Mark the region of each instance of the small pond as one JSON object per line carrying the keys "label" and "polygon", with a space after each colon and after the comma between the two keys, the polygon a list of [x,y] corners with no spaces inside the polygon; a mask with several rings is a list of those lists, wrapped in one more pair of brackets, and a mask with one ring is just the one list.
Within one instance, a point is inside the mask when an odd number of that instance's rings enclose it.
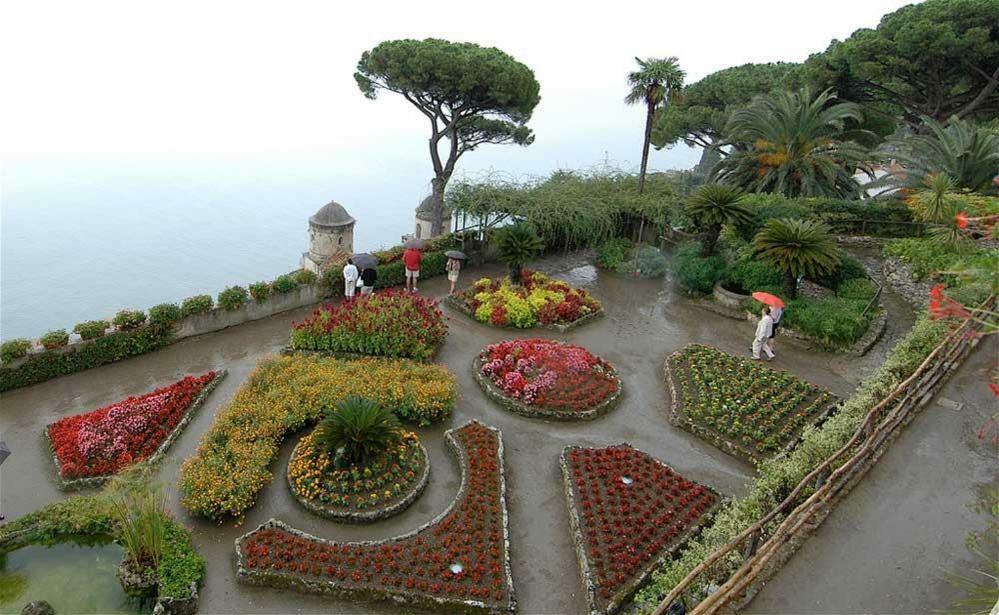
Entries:
{"label": "small pond", "polygon": [[54,608],[56,613],[103,614],[127,614],[150,613],[153,606],[151,602],[144,603],[126,596],[117,580],[116,571],[122,557],[122,549],[117,545],[82,546],[72,543],[62,543],[52,547],[30,546],[0,556],[0,614],[19,614],[27,603],[37,600],[47,600]]}

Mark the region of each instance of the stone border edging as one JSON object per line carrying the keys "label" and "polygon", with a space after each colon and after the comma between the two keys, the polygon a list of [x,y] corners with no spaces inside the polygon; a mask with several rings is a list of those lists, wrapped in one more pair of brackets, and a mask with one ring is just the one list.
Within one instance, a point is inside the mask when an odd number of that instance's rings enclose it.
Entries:
{"label": "stone border edging", "polygon": [[[215,378],[208,382],[191,403],[181,419],[151,456],[135,464],[131,464],[128,468],[143,464],[154,465],[160,460],[190,422],[211,393],[227,375],[227,369],[221,369],[216,372]],[[59,488],[64,491],[84,489],[97,487],[114,478],[118,473],[74,479],[63,479],[60,472],[61,467],[49,431],[51,424],[46,426],[44,432],[55,467],[55,475]]]}
{"label": "stone border edging", "polygon": [[[572,480],[568,466],[567,455],[573,449],[584,450],[591,447],[569,445],[564,447],[559,457],[559,463],[563,479],[563,493],[569,513],[570,527],[579,570],[586,594],[589,615],[610,615],[621,609],[649,579],[653,573],[661,567],[691,540],[709,525],[709,521],[726,500],[722,495],[708,485],[697,483],[716,496],[715,504],[702,514],[697,525],[686,529],[672,546],[644,565],[640,573],[632,578],[609,599],[607,607],[601,611],[597,606],[597,593],[598,585],[591,572],[586,551],[586,539],[572,493]],[[683,476],[661,460],[624,442],[617,446],[626,446],[647,456],[658,464],[668,469],[678,476]]]}
{"label": "stone border edging", "polygon": [[498,329],[504,329],[518,331],[527,331],[533,329],[545,329],[565,333],[604,315],[604,311],[603,306],[599,309],[581,317],[573,322],[565,324],[545,324],[538,322],[530,328],[519,328],[508,325],[500,326],[493,325],[489,322],[484,323],[477,320],[470,308],[461,301],[454,295],[447,295],[440,303],[456,310],[469,317],[475,323]]}
{"label": "stone border edging", "polygon": [[613,368],[612,375],[616,381],[617,386],[613,394],[596,406],[587,410],[573,413],[553,410],[549,410],[526,404],[508,397],[486,377],[481,372],[481,367],[486,363],[482,360],[481,353],[473,357],[472,366],[473,376],[482,389],[486,396],[507,410],[526,417],[548,419],[560,421],[583,421],[592,420],[604,415],[616,406],[623,392],[623,385],[622,381]]}
{"label": "stone border edging", "polygon": [[400,605],[443,610],[447,613],[459,612],[480,614],[484,611],[492,615],[508,614],[516,612],[516,600],[510,558],[509,516],[507,506],[503,439],[499,429],[479,423],[497,436],[497,448],[500,508],[502,512],[504,567],[509,599],[504,608],[492,608],[477,599],[462,600],[437,597],[398,588],[389,589],[375,588],[361,589],[340,587],[336,581],[321,581],[283,572],[252,570],[245,567],[240,543],[256,531],[274,527],[306,539],[328,545],[371,546],[389,544],[416,536],[438,524],[450,514],[467,494],[469,487],[467,453],[454,435],[456,431],[477,421],[471,420],[460,427],[447,430],[444,435],[445,440],[457,459],[461,477],[460,487],[456,496],[444,510],[430,521],[405,534],[381,541],[360,541],[344,543],[313,536],[273,518],[235,540],[236,581],[252,585],[288,589],[303,593],[318,594],[346,600],[371,600],[388,601]]}
{"label": "stone border edging", "polygon": [[304,508],[315,515],[335,521],[346,523],[360,524],[371,523],[399,514],[412,505],[423,492],[429,481],[430,471],[430,461],[429,456],[422,442],[417,443],[424,460],[424,469],[415,486],[407,493],[403,499],[389,506],[361,511],[343,510],[338,510],[314,503],[306,499],[295,489],[290,472],[292,460],[297,456],[299,446],[305,438],[301,438],[294,448],[288,463],[285,474],[289,488],[295,500]]}

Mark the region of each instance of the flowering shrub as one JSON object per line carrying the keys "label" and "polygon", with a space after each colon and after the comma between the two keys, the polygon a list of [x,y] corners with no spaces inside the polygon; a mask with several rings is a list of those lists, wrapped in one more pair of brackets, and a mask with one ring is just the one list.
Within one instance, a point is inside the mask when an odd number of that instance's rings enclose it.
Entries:
{"label": "flowering shrub", "polygon": [[479,372],[501,390],[504,395],[525,404],[562,412],[579,412],[593,408],[608,398],[617,390],[619,382],[611,366],[582,347],[543,339],[528,339],[507,341],[487,346],[480,354]]}
{"label": "flowering shrub", "polygon": [[235,395],[227,407],[217,414],[214,423],[203,439],[195,456],[186,460],[180,470],[179,487],[182,505],[193,514],[216,519],[240,515],[255,503],[256,494],[273,478],[268,467],[277,454],[280,443],[289,434],[316,422],[326,410],[350,395],[362,395],[394,410],[399,417],[425,425],[447,418],[456,398],[456,384],[453,376],[444,367],[407,361],[370,358],[353,361],[314,356],[275,357],[262,363]]}
{"label": "flowering shrub", "polygon": [[496,326],[510,326],[518,328],[530,328],[539,323],[546,325],[571,323],[601,309],[601,304],[584,290],[571,288],[565,283],[551,278],[543,274],[523,269],[521,286],[513,285],[508,278],[501,279],[483,278],[456,297],[480,322],[487,322]]}
{"label": "flowering shrub", "polygon": [[719,496],[709,489],[685,479],[660,461],[626,444],[604,448],[567,447],[562,453],[561,462],[571,520],[579,557],[585,558],[587,577],[583,583],[594,588],[588,594],[590,612],[612,613],[625,602],[643,581],[645,575],[697,531],[708,513],[719,501]]}
{"label": "flowering shrub", "polygon": [[48,350],[67,346],[69,342],[69,334],[63,329],[48,332],[39,338],[39,341],[44,348]]}
{"label": "flowering shrub", "polygon": [[667,369],[675,389],[674,393],[685,418],[701,428],[698,432],[714,440],[726,441],[735,448],[727,447],[732,452],[756,461],[776,452],[794,440],[806,426],[829,408],[835,400],[831,394],[786,372],[770,369],[748,359],[734,356],[710,347],[691,344],[667,358]]}
{"label": "flowering shrub", "polygon": [[0,360],[7,362],[21,358],[27,355],[33,344],[29,339],[19,338],[3,342],[0,346]]}
{"label": "flowering shrub", "polygon": [[489,612],[513,611],[513,589],[510,574],[500,432],[471,421],[459,429],[447,431],[446,439],[459,456],[463,471],[462,484],[456,501],[444,515],[421,529],[403,537],[378,542],[340,543],[304,535],[273,521],[241,537],[237,544],[238,578],[255,584],[285,587],[288,579],[303,579],[309,582],[302,586],[321,593],[331,589],[336,595],[357,594],[366,597],[375,596],[415,605],[474,608]]}
{"label": "flowering shrub", "polygon": [[322,510],[330,516],[349,516],[350,513],[391,506],[401,501],[418,487],[427,462],[417,436],[411,432],[404,433],[400,442],[363,466],[357,465],[336,469],[332,456],[320,450],[315,444],[313,432],[300,440],[292,454],[288,469],[289,482],[294,493],[301,499]]}
{"label": "flowering shrub", "polygon": [[212,310],[214,303],[213,298],[209,295],[196,295],[183,300],[181,307],[182,315],[186,317],[193,314],[206,313]]}
{"label": "flowering shrub", "polygon": [[89,412],[68,417],[49,425],[47,430],[54,449],[60,476],[65,479],[89,478],[114,474],[132,464],[143,461],[152,455],[180,422],[202,390],[217,377],[216,372],[212,371],[197,377],[189,376],[173,384],[138,397],[129,397],[119,402]]}
{"label": "flowering shrub", "polygon": [[231,286],[220,292],[218,296],[217,304],[221,309],[229,311],[239,309],[249,298],[249,293],[246,288],[239,286]]}
{"label": "flowering shrub", "polygon": [[410,293],[392,290],[373,295],[362,295],[351,301],[338,304],[329,304],[317,310],[305,322],[293,323],[291,342],[294,349],[354,353],[426,360],[432,357],[444,342],[448,330],[435,300]]}
{"label": "flowering shrub", "polygon": [[161,303],[149,309],[149,323],[156,325],[170,325],[180,320],[183,316],[181,307],[174,303]]}
{"label": "flowering shrub", "polygon": [[87,321],[76,324],[73,331],[79,334],[83,340],[89,340],[103,337],[108,327],[108,322],[101,320],[94,320],[92,321]]}
{"label": "flowering shrub", "polygon": [[119,311],[113,318],[112,323],[121,331],[136,329],[146,322],[146,314],[138,310],[126,310]]}

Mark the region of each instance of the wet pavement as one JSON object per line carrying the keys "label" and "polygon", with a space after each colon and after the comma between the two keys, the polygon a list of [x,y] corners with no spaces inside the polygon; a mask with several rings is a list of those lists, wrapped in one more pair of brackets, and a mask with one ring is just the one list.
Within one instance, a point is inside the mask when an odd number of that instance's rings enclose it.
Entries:
{"label": "wet pavement", "polygon": [[[753,326],[705,312],[671,290],[669,284],[596,271],[582,254],[543,260],[537,267],[589,290],[604,303],[606,317],[563,335],[543,330],[515,332],[482,326],[457,313],[451,313],[449,338],[436,360],[450,368],[459,381],[459,397],[450,422],[417,430],[431,457],[431,480],[425,492],[409,510],[390,519],[366,526],[343,525],[315,517],[298,507],[282,477],[296,436],[288,439],[271,470],[276,474],[242,524],[216,524],[187,516],[178,503],[175,487],[180,461],[192,455],[216,412],[223,407],[260,360],[279,351],[287,342],[291,320],[304,318],[309,308],[180,342],[151,354],[3,394],[0,398],[0,430],[14,452],[3,465],[0,504],[9,519],[66,496],[56,486],[42,431],[47,423],[173,382],[186,374],[227,367],[229,374],[161,462],[158,474],[167,489],[169,506],[194,533],[195,542],[208,561],[208,573],[200,604],[203,613],[396,613],[400,610],[387,603],[360,604],[236,584],[234,577],[233,540],[272,516],[310,533],[338,540],[381,539],[405,533],[433,518],[450,503],[458,488],[458,470],[442,439],[442,432],[474,418],[501,430],[505,442],[514,584],[520,613],[582,613],[586,607],[572,547],[557,458],[564,445],[604,446],[626,442],[659,458],[689,478],[703,482],[730,496],[743,493],[753,469],[667,422],[668,394],[661,378],[665,356],[691,342],[707,343],[729,352],[747,354]],[[620,406],[598,420],[578,423],[545,422],[508,413],[489,401],[473,380],[470,362],[482,346],[508,337],[549,337],[580,344],[613,363],[624,381]],[[788,370],[841,396],[850,394],[859,379],[882,360],[884,347],[911,324],[911,314],[903,304],[891,305],[888,337],[867,357],[859,358],[816,352],[782,341],[774,367]],[[438,278],[421,283],[421,293],[440,297],[446,290],[446,280]],[[463,272],[463,285],[482,275],[504,275],[497,265]],[[911,481],[911,491],[935,498],[936,482]],[[876,496],[868,505],[855,494],[854,516],[871,507],[892,506]],[[875,566],[881,557],[874,541],[858,554]],[[791,599],[810,578],[787,585],[776,597]],[[925,446],[925,432],[898,443],[896,449]],[[828,531],[859,539],[849,519]],[[820,612],[838,612],[836,600],[821,607]],[[937,434],[941,450],[957,444]],[[882,578],[893,579],[896,571],[887,570]],[[898,541],[909,542],[899,526]],[[920,434],[918,422],[909,432]],[[816,578],[827,574],[813,568]],[[915,456],[926,464],[934,459]]]}

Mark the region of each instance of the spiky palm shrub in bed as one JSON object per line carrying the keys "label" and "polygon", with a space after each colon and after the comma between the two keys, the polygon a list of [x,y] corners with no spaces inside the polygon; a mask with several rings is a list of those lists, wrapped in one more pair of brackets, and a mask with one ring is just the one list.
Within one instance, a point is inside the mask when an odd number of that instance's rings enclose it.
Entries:
{"label": "spiky palm shrub in bed", "polygon": [[706,231],[703,247],[702,256],[707,257],[713,255],[723,224],[746,224],[752,221],[753,213],[744,203],[744,193],[737,187],[718,184],[707,184],[698,188],[686,203],[686,212],[696,223]]}
{"label": "spiky palm shrub in bed", "polygon": [[510,267],[510,277],[512,282],[519,285],[521,281],[521,272],[525,264],[544,249],[544,242],[533,229],[526,225],[521,223],[499,229],[496,234],[496,246],[499,259]]}
{"label": "spiky palm shrub in bed", "polygon": [[840,263],[839,251],[828,227],[822,223],[808,220],[794,219],[776,219],[768,221],[754,238],[753,246],[761,258],[783,272],[784,278],[784,291],[788,298],[793,299],[797,294],[797,277],[802,276],[814,277],[832,272]]}
{"label": "spiky palm shrub in bed", "polygon": [[342,462],[349,465],[359,464],[364,465],[401,440],[402,426],[392,411],[367,398],[352,396],[340,402],[319,424],[316,431],[315,441],[318,448]]}

